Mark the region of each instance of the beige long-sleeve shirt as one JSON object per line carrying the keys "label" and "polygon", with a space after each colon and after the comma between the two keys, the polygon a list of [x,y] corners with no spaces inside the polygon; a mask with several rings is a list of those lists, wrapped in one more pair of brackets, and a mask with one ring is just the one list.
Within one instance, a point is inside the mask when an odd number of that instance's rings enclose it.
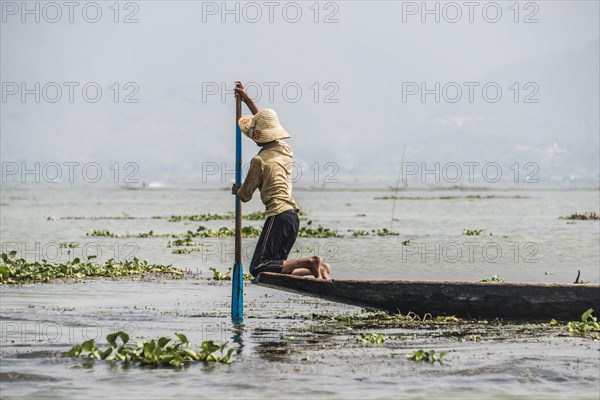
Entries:
{"label": "beige long-sleeve shirt", "polygon": [[260,191],[260,197],[266,208],[266,216],[268,217],[292,209],[298,211],[298,207],[292,197],[292,183],[291,181],[293,152],[290,146],[282,140],[278,140],[274,142],[264,146],[257,155],[252,158],[247,176],[237,193],[243,203],[250,200],[256,188]]}

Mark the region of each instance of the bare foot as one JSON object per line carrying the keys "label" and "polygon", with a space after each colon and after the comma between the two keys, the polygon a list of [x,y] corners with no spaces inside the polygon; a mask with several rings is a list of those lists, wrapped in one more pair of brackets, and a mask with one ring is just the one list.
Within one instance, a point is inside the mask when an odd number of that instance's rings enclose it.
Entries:
{"label": "bare foot", "polygon": [[322,258],[319,256],[312,256],[311,258],[310,256],[311,262],[309,268],[311,271],[314,277],[318,279],[322,279],[321,270],[321,265],[323,262]]}
{"label": "bare foot", "polygon": [[317,256],[307,257],[308,258],[285,260],[283,263],[282,273],[287,274],[292,274],[297,276],[301,276],[312,275],[318,279],[322,279],[321,270],[321,265],[323,261],[321,257]]}
{"label": "bare foot", "polygon": [[330,280],[331,280],[331,269],[329,264],[324,262],[322,262],[320,266],[320,271],[323,278],[323,279]]}

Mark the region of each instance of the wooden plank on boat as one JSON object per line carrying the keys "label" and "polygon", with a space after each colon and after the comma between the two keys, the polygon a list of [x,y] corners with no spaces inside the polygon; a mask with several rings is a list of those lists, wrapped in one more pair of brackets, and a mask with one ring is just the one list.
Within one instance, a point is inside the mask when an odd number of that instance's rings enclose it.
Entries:
{"label": "wooden plank on boat", "polygon": [[400,312],[404,314],[411,312],[421,315],[428,313],[432,315],[452,315],[469,318],[496,318],[542,320],[553,318],[560,319],[577,319],[589,308],[600,310],[600,284],[497,283],[437,281],[405,281],[325,280],[272,273],[260,273],[256,280],[257,284],[268,287],[316,297],[326,300],[395,313]]}

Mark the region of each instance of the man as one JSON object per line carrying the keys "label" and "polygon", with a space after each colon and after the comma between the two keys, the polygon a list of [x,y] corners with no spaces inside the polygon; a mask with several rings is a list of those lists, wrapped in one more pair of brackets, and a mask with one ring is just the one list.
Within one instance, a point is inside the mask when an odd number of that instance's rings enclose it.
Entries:
{"label": "man", "polygon": [[248,202],[257,188],[260,192],[260,197],[266,208],[266,220],[255,250],[250,266],[250,273],[255,277],[261,272],[272,272],[302,276],[311,275],[319,279],[330,279],[330,266],[318,256],[289,260],[287,258],[297,237],[299,226],[298,208],[291,195],[292,149],[283,139],[291,137],[280,124],[277,114],[271,109],[259,109],[248,95],[242,81],[236,81],[235,95],[240,97],[254,115],[243,116],[238,122],[241,130],[245,135],[254,140],[261,149],[256,156],[252,158],[247,176],[241,186],[233,184],[232,193],[237,194],[242,202]]}

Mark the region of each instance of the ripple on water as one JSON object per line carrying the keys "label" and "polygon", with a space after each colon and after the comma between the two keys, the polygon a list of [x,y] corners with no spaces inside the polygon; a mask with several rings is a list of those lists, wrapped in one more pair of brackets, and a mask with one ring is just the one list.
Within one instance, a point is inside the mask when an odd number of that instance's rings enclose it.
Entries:
{"label": "ripple on water", "polygon": [[56,382],[62,379],[46,375],[34,374],[23,373],[17,372],[2,372],[0,375],[0,381],[5,383],[22,382]]}

